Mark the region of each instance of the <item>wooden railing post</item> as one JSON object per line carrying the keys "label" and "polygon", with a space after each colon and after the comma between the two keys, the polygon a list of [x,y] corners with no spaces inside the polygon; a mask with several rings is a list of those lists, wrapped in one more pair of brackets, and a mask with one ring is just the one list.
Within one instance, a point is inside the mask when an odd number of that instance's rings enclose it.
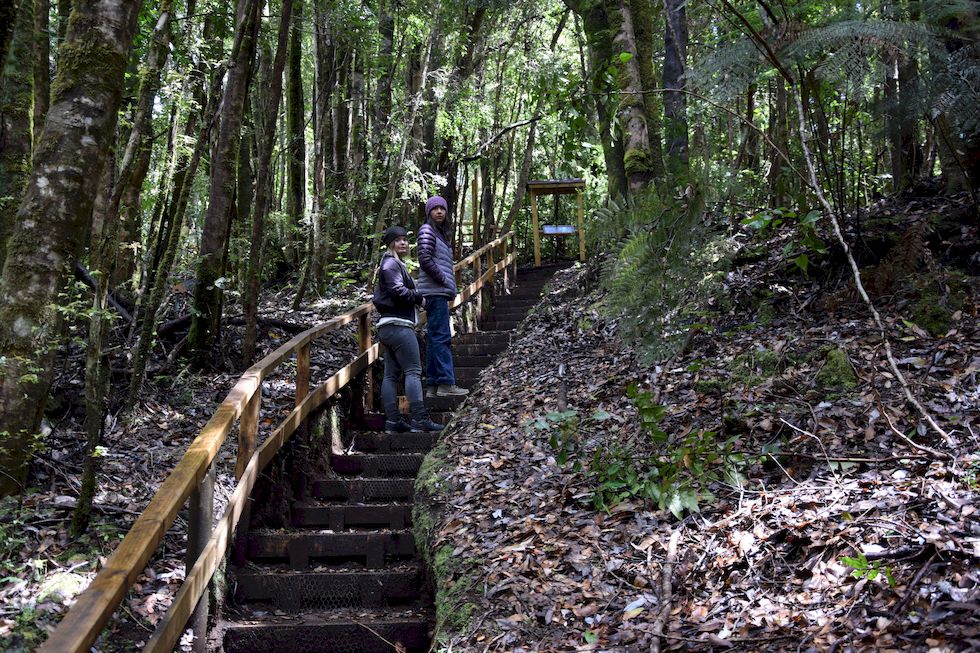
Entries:
{"label": "wooden railing post", "polygon": [[[215,476],[215,466],[212,464],[199,485],[189,496],[189,517],[185,563],[185,574],[189,573],[210,539],[214,507],[213,503]],[[187,624],[194,634],[193,649],[194,653],[207,653],[207,628],[209,605],[208,599],[205,595],[198,603]]]}
{"label": "wooden railing post", "polygon": [[[473,311],[474,313],[471,324],[471,331],[477,331],[479,320],[483,313],[483,288],[478,292],[474,302],[475,306]],[[479,280],[483,272],[482,261],[482,255],[476,257],[473,263],[474,269],[474,281]]]}
{"label": "wooden railing post", "polygon": [[297,350],[296,367],[295,394],[295,406],[299,406],[309,393],[310,379],[311,349],[311,343],[306,343]]}
{"label": "wooden railing post", "polygon": [[240,419],[239,428],[238,452],[236,463],[236,480],[240,479],[256,447],[258,427],[262,397],[262,386],[261,381],[252,396],[244,408]]}
{"label": "wooden railing post", "polygon": [[[370,312],[359,316],[358,321],[358,331],[359,355],[368,350],[372,345],[370,322]],[[365,395],[364,398],[364,406],[367,411],[373,410],[373,384],[370,366],[365,372],[365,377],[363,386]]]}

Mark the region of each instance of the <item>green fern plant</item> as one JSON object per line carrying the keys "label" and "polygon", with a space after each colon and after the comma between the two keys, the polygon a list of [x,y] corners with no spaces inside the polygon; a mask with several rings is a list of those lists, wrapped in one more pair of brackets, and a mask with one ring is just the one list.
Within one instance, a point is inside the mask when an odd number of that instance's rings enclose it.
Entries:
{"label": "green fern plant", "polygon": [[636,339],[646,357],[651,360],[668,356],[675,350],[691,325],[704,320],[721,288],[720,283],[727,266],[729,252],[726,243],[706,222],[694,198],[684,196],[663,198],[653,190],[628,202],[612,202],[598,213],[593,223],[592,237],[597,250],[616,253],[606,260],[603,282],[608,292],[606,307],[617,318],[625,336]]}

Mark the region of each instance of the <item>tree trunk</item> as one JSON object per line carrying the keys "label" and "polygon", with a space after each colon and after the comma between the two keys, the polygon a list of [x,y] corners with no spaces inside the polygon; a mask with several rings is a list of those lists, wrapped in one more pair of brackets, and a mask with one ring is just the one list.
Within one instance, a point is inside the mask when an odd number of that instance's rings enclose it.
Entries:
{"label": "tree trunk", "polygon": [[613,90],[607,81],[605,71],[613,62],[612,34],[607,16],[602,3],[597,0],[590,2],[583,0],[565,0],[566,6],[573,10],[582,20],[582,25],[588,45],[590,70],[587,75],[594,100],[607,175],[607,185],[610,197],[622,197],[627,193],[628,183],[624,162],[625,150],[622,139],[613,127],[613,112],[610,100],[613,95]]}
{"label": "tree trunk", "polygon": [[287,241],[288,259],[294,270],[299,271],[303,260],[303,253],[305,228],[304,224],[306,175],[305,166],[306,149],[305,144],[305,127],[304,94],[302,74],[303,0],[295,0],[292,15],[292,25],[289,44],[286,97],[286,122],[288,137],[288,151],[287,203],[286,210],[292,230]]}
{"label": "tree trunk", "polygon": [[424,52],[420,64],[419,87],[413,96],[411,106],[402,131],[402,139],[397,156],[389,173],[389,182],[384,202],[372,230],[372,236],[380,233],[389,217],[399,183],[401,179],[402,168],[413,130],[421,101],[425,91],[432,44],[436,37],[437,21],[432,21]]}
{"label": "tree trunk", "polygon": [[35,144],[39,140],[43,123],[48,110],[50,99],[50,43],[49,24],[50,0],[35,0],[35,30],[34,53],[34,104],[33,119]]}
{"label": "tree trunk", "polygon": [[221,92],[221,85],[225,67],[220,66],[214,71],[210,89],[200,94],[207,99],[207,105],[200,113],[200,121],[193,114],[185,128],[185,135],[189,136],[193,134],[196,122],[200,122],[200,128],[193,153],[179,157],[170,196],[160,219],[160,244],[157,250],[159,260],[154,266],[152,284],[143,305],[139,336],[133,359],[133,371],[127,396],[125,411],[130,410],[134,406],[139,395],[147,362],[154,337],[158,311],[163,302],[169,282],[169,276],[179,246],[182,224],[196,172],[208,146]]}
{"label": "tree trunk", "polygon": [[292,0],[283,0],[276,52],[269,81],[262,86],[268,90],[267,106],[255,117],[260,126],[257,132],[258,150],[250,251],[246,281],[246,288],[244,300],[245,330],[242,355],[244,364],[248,365],[254,358],[257,338],[257,304],[263,260],[263,249],[266,218],[268,214],[271,188],[272,156],[282,92],[282,79],[286,61],[287,41],[292,25]]}
{"label": "tree trunk", "polygon": [[7,241],[14,228],[14,216],[28,180],[33,144],[33,48],[34,8],[33,0],[21,0],[16,18],[0,85],[0,270],[3,265]]}
{"label": "tree trunk", "polygon": [[15,24],[17,19],[17,4],[16,0],[0,0],[0,64],[6,61],[7,53],[10,46]]}
{"label": "tree trunk", "polygon": [[207,357],[219,334],[223,292],[219,281],[225,273],[225,251],[236,186],[236,168],[245,98],[250,65],[254,52],[260,2],[256,0],[240,0],[239,21],[239,35],[231,60],[234,64],[229,70],[221,108],[218,136],[211,162],[209,189],[209,201],[201,237],[200,259],[196,275],[193,316],[188,341],[194,364],[199,368],[205,365]]}
{"label": "tree trunk", "polygon": [[[665,178],[665,169],[662,143],[661,104],[658,93],[653,92],[659,85],[654,66],[655,12],[653,0],[627,0],[633,22],[638,70],[643,94],[642,99],[648,135],[650,158],[650,171],[655,181]],[[665,88],[667,84],[667,68],[665,62],[664,73]]]}
{"label": "tree trunk", "polygon": [[[107,408],[107,400],[109,385],[109,363],[104,352],[111,323],[107,312],[109,289],[117,246],[118,220],[104,219],[98,233],[93,233],[93,245],[90,250],[89,261],[93,276],[97,279],[95,287],[87,341],[84,389],[85,405],[84,429],[86,434],[82,477],[78,500],[74,508],[70,532],[75,537],[82,535],[88,527],[92,502],[95,493],[99,463],[97,448],[101,443]],[[110,160],[105,166],[103,194],[109,204],[113,193],[113,173],[114,161]],[[106,207],[105,216],[112,212]]]}
{"label": "tree trunk", "polygon": [[78,0],[73,10],[71,25],[59,50],[59,67],[43,136],[34,157],[33,170],[9,242],[0,289],[0,349],[6,357],[0,387],[0,446],[6,452],[0,462],[0,496],[22,491],[53,372],[52,357],[61,321],[53,307],[76,255],[90,217],[97,186],[115,128],[129,52],[141,3],[137,0]]}
{"label": "tree trunk", "polygon": [[[120,253],[123,259],[123,278],[131,276],[134,262],[134,251],[130,242],[133,237],[139,238],[139,196],[149,168],[153,103],[161,84],[161,72],[169,55],[170,29],[172,14],[172,0],[163,0],[160,5],[158,18],[152,37],[147,62],[140,74],[141,78],[139,97],[134,113],[132,127],[120,167],[118,176],[107,206],[106,221],[115,224],[121,213],[126,216],[126,222],[118,228],[122,235],[123,249]],[[113,234],[111,241],[119,244],[118,232]],[[111,280],[106,280],[106,284],[111,285]]]}
{"label": "tree trunk", "polygon": [[688,43],[688,35],[685,0],[665,0],[666,9],[665,21],[664,89],[678,89],[664,93],[664,105],[667,169],[670,174],[686,177],[688,172],[689,154],[689,142],[686,112],[686,96],[681,90],[685,89],[686,52]]}

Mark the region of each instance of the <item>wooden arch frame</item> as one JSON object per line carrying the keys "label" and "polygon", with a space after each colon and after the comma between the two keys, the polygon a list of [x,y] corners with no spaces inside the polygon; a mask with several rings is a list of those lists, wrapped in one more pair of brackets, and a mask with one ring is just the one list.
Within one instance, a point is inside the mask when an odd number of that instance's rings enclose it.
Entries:
{"label": "wooden arch frame", "polygon": [[577,194],[577,232],[579,247],[579,261],[586,261],[584,233],[584,196],[585,180],[578,178],[573,179],[549,180],[535,180],[527,182],[527,188],[531,197],[531,206],[533,229],[535,267],[541,267],[541,230],[539,226],[538,209],[538,196],[551,195]]}

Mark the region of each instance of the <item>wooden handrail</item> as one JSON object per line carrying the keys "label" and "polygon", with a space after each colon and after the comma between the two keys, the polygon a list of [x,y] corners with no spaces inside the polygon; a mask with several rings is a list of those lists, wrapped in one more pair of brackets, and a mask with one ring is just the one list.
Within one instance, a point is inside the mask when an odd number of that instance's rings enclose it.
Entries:
{"label": "wooden handrail", "polygon": [[[239,379],[164,482],[90,585],[79,596],[60,623],[38,650],[42,653],[85,652],[89,649],[146,564],[192,492],[198,487],[237,419],[243,417],[240,426],[239,458],[236,465],[237,485],[218,524],[144,651],[171,651],[227,549],[259,473],[268,464],[306,417],[377,360],[381,346],[371,343],[370,332],[364,333],[373,305],[369,302],[299,334],[250,367]],[[294,353],[297,357],[295,408],[259,448],[254,449],[263,380]],[[359,320],[359,356],[310,393],[309,389],[310,371],[310,346],[313,340],[355,320]],[[516,261],[516,250],[489,267],[454,298],[449,307],[455,308],[477,293],[499,270]],[[508,241],[514,242],[514,232],[509,232],[460,261],[453,268],[458,270],[477,261],[494,247],[502,247],[506,253]]]}

